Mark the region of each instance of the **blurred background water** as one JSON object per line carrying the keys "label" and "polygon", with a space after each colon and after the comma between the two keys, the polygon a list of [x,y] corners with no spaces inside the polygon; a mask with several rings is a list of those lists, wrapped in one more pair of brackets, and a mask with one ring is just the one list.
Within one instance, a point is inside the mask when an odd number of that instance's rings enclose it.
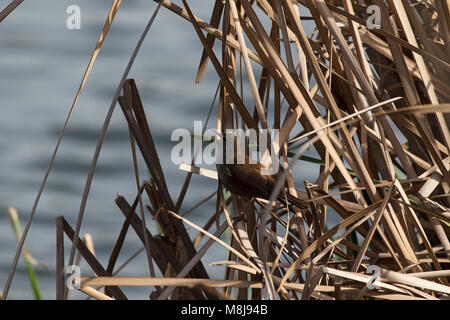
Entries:
{"label": "blurred background water", "polygon": [[[9,205],[16,208],[24,227],[66,117],[113,0],[44,0],[36,1],[26,0],[0,24],[0,178],[0,289],[4,287],[17,245],[7,214]],[[49,272],[36,268],[37,276],[44,299],[55,299],[55,217],[62,214],[74,227],[87,174],[104,118],[127,62],[156,5],[152,0],[127,0],[122,3],[76,108],[40,202],[26,243],[33,256],[50,268]],[[175,128],[193,129],[193,120],[204,120],[211,104],[218,81],[211,64],[201,84],[193,84],[201,53],[201,45],[192,25],[162,7],[128,76],[136,80],[171,193],[175,199],[178,195],[186,174],[169,161],[171,148],[170,135]],[[137,194],[127,125],[117,105],[100,157],[87,206],[81,234],[88,233],[92,234],[97,257],[105,266],[123,222],[123,217],[113,201],[118,191],[131,202]],[[216,189],[216,182],[205,178],[194,176],[182,210],[186,210]],[[9,294],[9,299],[33,299],[22,257]],[[81,30],[66,29],[66,7],[77,4],[81,9]],[[144,252],[120,276],[148,276],[148,268]],[[195,14],[205,20],[209,20],[214,1],[195,0],[190,2]],[[118,266],[141,247],[140,241],[130,232],[118,262]],[[215,204],[211,201],[188,217],[201,225],[214,212]],[[124,291],[130,299],[147,299],[149,288],[125,287]],[[213,251],[216,255],[203,258],[205,265],[212,261],[225,259],[223,248],[216,247]],[[223,268],[207,268],[212,277],[223,277]],[[88,267],[82,264],[82,275],[90,275]],[[141,178],[145,178],[147,171],[141,162]],[[0,11],[10,2],[0,1]],[[70,248],[66,237],[66,255]],[[314,170],[304,170],[312,176]],[[208,127],[215,127],[214,119]],[[75,298],[84,296],[75,294]]]}

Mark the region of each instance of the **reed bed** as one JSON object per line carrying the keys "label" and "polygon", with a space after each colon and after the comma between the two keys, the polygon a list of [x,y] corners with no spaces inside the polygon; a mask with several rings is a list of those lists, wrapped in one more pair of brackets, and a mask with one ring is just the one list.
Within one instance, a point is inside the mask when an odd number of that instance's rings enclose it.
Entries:
{"label": "reed bed", "polygon": [[[179,214],[184,201],[195,188],[191,180],[192,174],[200,174],[203,179],[217,179],[217,172],[189,164],[180,166],[180,174],[187,175],[180,194],[170,194],[157,151],[138,91],[139,80],[128,79],[127,67],[111,105],[93,161],[83,198],[86,202],[95,166],[114,106],[118,102],[128,124],[136,174],[137,194],[131,202],[119,194],[115,200],[125,219],[105,268],[79,237],[84,208],[82,203],[75,230],[61,217],[57,217],[57,299],[67,298],[63,241],[65,233],[73,244],[68,265],[73,262],[75,252],[79,252],[96,274],[92,277],[82,277],[80,291],[97,299],[126,299],[121,286],[151,286],[150,299],[245,299],[334,300],[349,299],[426,300],[447,299],[450,294],[450,244],[448,239],[450,228],[450,116],[450,63],[449,2],[434,0],[328,0],[225,0],[216,0],[208,23],[195,15],[193,2],[154,1],[185,20],[197,35],[203,50],[195,80],[201,82],[207,66],[213,67],[220,80],[215,124],[218,131],[236,128],[279,128],[280,144],[276,154],[285,168],[269,201],[257,198],[248,199],[228,194],[219,181],[216,191],[197,204],[195,210],[207,201],[215,201],[216,209],[201,226]],[[125,239],[130,232],[139,236],[147,256],[150,277],[120,277],[116,263]],[[229,252],[225,258],[211,265],[227,267],[223,279],[210,279],[202,260],[216,242]],[[300,210],[272,200],[286,191],[309,203],[309,208]],[[86,78],[121,2],[115,1],[86,73]],[[302,175],[302,161],[313,161],[318,165],[314,181],[297,182]],[[143,180],[137,168],[138,157],[143,157],[151,176]],[[162,233],[156,236],[148,230],[149,223],[156,223]],[[304,155],[305,150],[314,150],[318,158],[312,159]],[[305,33],[305,22],[314,24],[313,33]],[[223,232],[231,232],[231,241],[224,242]],[[192,240],[186,227],[199,232]],[[244,102],[244,97],[249,91],[253,100]],[[84,87],[85,77],[76,96]]]}

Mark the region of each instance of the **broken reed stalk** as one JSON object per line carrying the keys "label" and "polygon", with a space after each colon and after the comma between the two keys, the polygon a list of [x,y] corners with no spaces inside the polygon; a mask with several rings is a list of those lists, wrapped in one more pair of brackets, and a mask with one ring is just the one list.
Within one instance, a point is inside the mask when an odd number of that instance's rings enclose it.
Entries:
{"label": "broken reed stalk", "polygon": [[[62,229],[73,242],[70,261],[77,249],[98,276],[84,279],[83,292],[99,299],[127,299],[118,285],[154,286],[150,299],[270,298],[275,299],[440,299],[449,294],[450,235],[450,119],[448,110],[450,69],[450,16],[448,3],[436,0],[375,0],[353,1],[295,0],[279,2],[275,0],[216,0],[208,23],[197,17],[185,0],[182,8],[168,0],[156,1],[191,25],[203,49],[195,81],[201,82],[210,61],[220,80],[217,126],[219,132],[235,128],[280,128],[280,148],[277,152],[281,162],[287,166],[277,192],[289,191],[310,204],[310,209],[300,210],[262,199],[248,199],[228,194],[219,182],[215,195],[216,211],[206,218],[203,229],[179,214],[194,172],[204,179],[218,179],[214,171],[185,164],[179,168],[189,172],[177,203],[172,202],[150,129],[151,119],[147,121],[135,80],[125,78],[135,56],[135,51],[114,97],[91,168],[75,232],[62,217],[58,221],[58,268],[63,267]],[[136,170],[138,193],[132,206],[120,194],[115,201],[124,216],[124,223],[115,243],[107,268],[103,267],[78,238],[84,207],[99,151],[116,100],[120,105],[133,137],[152,177],[142,182]],[[150,271],[154,262],[162,276],[124,278],[112,276],[126,236],[133,229],[147,251]],[[290,158],[301,151],[306,139],[317,154],[317,174],[313,183],[305,182],[306,192],[298,189],[298,180],[303,174],[301,166],[291,166]],[[217,261],[211,265],[226,267],[225,279],[210,279],[201,261],[215,241],[228,250],[228,260]],[[153,235],[135,211],[140,200],[157,225],[164,235]],[[200,237],[192,241],[183,223],[194,227],[210,240],[197,251]],[[225,227],[231,230],[231,242],[226,243],[219,237]],[[88,285],[106,286],[105,295]],[[61,277],[58,273],[58,297],[62,297]],[[249,89],[253,99],[251,103],[243,99]],[[307,20],[312,22],[313,32],[307,35]],[[379,16],[372,16],[369,10],[375,10]],[[194,206],[197,211],[205,200]],[[337,214],[337,221],[329,217]]]}
{"label": "broken reed stalk", "polygon": [[[253,129],[257,123],[263,128],[274,118],[273,128],[280,127],[282,147],[280,156],[295,152],[294,142],[302,139],[296,126],[297,121],[303,127],[303,137],[318,135],[320,140],[312,142],[322,162],[316,186],[311,183],[307,193],[300,191],[298,195],[312,204],[311,211],[297,212],[288,221],[285,208],[258,200],[249,203],[259,214],[268,210],[271,214],[257,224],[262,232],[256,233],[247,219],[236,225],[228,224],[232,231],[232,243],[240,245],[246,257],[230,254],[231,260],[214,265],[226,265],[228,271],[248,260],[274,266],[272,272],[258,279],[265,288],[272,281],[276,287],[276,295],[269,289],[273,298],[332,299],[344,298],[373,299],[435,298],[448,291],[447,273],[438,273],[448,268],[449,200],[449,153],[448,134],[449,118],[446,111],[449,63],[446,47],[448,41],[448,10],[437,12],[437,1],[365,1],[361,4],[350,0],[334,3],[317,0],[300,1],[302,11],[309,10],[315,28],[314,38],[306,35],[296,1],[257,0],[252,4],[246,0],[216,1],[209,24],[194,15],[187,1],[183,1],[184,9],[167,0],[162,5],[191,23],[203,47],[196,82],[200,82],[210,60],[222,82],[219,105],[218,130],[246,126]],[[426,292],[409,283],[386,283],[375,293],[364,275],[371,263],[384,270],[414,274],[418,287],[420,274],[436,271],[436,286],[430,285]],[[224,211],[225,217],[248,214],[243,208],[249,205],[245,199],[235,198],[236,204],[229,208],[224,205],[219,184],[217,209]],[[253,110],[243,103],[238,88],[246,74],[254,101]],[[371,29],[368,25],[368,5],[379,5],[381,29]],[[184,164],[181,169],[213,179],[217,176],[209,170]],[[346,279],[350,286],[338,293],[329,283],[330,276],[337,287],[340,279]],[[333,226],[325,213],[328,209],[337,212],[343,220]],[[217,40],[222,42],[222,55],[220,60],[212,48]],[[288,108],[283,115],[278,94],[282,94]],[[299,173],[293,168],[287,179],[292,184]],[[227,277],[248,273],[242,265],[238,273],[226,272]],[[252,227],[250,247],[243,246],[243,236],[249,236]],[[150,213],[158,211],[157,202],[153,198]],[[338,231],[347,229],[337,240],[330,240]],[[364,238],[362,242],[349,234],[356,232]],[[298,271],[301,265],[308,269],[307,276]],[[261,73],[259,85],[255,82],[258,68]],[[301,234],[306,229],[313,242]],[[238,224],[240,232],[233,230]]]}

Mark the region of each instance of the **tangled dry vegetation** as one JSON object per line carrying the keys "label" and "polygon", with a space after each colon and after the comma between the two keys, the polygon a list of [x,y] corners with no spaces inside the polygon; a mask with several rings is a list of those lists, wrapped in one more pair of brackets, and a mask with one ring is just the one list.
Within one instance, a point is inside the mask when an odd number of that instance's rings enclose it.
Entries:
{"label": "tangled dry vegetation", "polygon": [[[195,2],[182,0],[182,6],[166,0],[159,4],[188,22],[197,35],[203,50],[196,79],[199,83],[209,63],[220,78],[217,126],[219,131],[229,128],[280,128],[280,160],[287,169],[280,192],[288,190],[311,204],[309,210],[297,210],[276,202],[230,196],[219,183],[217,191],[198,204],[193,210],[207,201],[216,201],[216,210],[200,227],[179,215],[179,209],[196,185],[191,185],[191,174],[201,174],[206,179],[214,178],[216,173],[189,165],[183,167],[188,173],[180,194],[169,194],[150,129],[138,93],[139,81],[123,78],[117,99],[129,126],[135,163],[138,149],[151,174],[151,179],[143,181],[136,174],[139,192],[130,204],[120,194],[115,201],[124,215],[124,223],[105,269],[78,237],[83,208],[75,230],[61,217],[57,218],[59,240],[58,271],[64,268],[63,231],[73,242],[73,246],[91,266],[97,276],[83,278],[81,291],[100,299],[126,299],[120,286],[133,285],[152,287],[151,299],[352,299],[446,299],[449,294],[450,160],[449,103],[450,57],[449,2],[436,0],[285,0],[216,0],[209,22],[197,18],[190,7]],[[116,277],[116,262],[126,234],[132,232],[139,236],[147,254],[151,277]],[[226,266],[224,279],[210,279],[201,259],[216,241],[227,249],[228,257],[213,264]],[[301,174],[301,165],[294,165],[308,147],[318,153],[316,180],[299,185],[297,177]],[[115,1],[103,33],[104,37],[121,2]],[[378,8],[380,28],[374,27],[369,6]],[[58,277],[58,298],[65,298],[63,272]],[[148,223],[158,223],[163,235],[152,235],[147,228]],[[250,103],[243,103],[243,95],[249,89],[254,100]],[[198,230],[198,235],[192,241],[185,227]],[[314,32],[305,33],[305,22],[314,24]],[[221,237],[227,229],[232,233],[228,244]],[[340,219],[329,219],[335,212]]]}

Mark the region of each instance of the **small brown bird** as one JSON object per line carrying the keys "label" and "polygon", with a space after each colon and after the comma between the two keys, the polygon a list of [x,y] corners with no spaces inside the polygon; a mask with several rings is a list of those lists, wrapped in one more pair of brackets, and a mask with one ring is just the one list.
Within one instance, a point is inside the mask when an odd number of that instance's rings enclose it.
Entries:
{"label": "small brown bird", "polygon": [[[249,157],[245,154],[245,161],[242,165],[237,162],[239,145],[235,136],[233,164],[226,164],[226,139],[224,134],[223,141],[223,164],[216,164],[219,180],[230,192],[234,194],[251,198],[256,197],[263,198],[268,200],[273,189],[277,181],[277,175],[262,175],[261,172],[264,167],[261,163],[250,163]],[[309,208],[308,203],[288,193],[287,198],[289,203],[300,209],[305,209]],[[285,197],[280,193],[276,199],[285,204],[286,204]],[[239,152],[245,152],[240,150],[239,150]]]}

